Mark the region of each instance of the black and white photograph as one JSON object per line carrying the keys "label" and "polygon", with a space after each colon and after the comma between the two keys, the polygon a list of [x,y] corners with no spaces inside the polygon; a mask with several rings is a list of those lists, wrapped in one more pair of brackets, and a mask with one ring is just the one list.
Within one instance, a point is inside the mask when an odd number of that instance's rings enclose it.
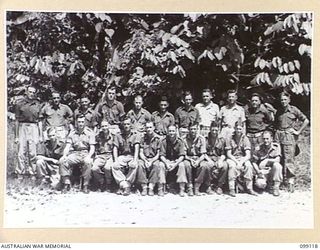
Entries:
{"label": "black and white photograph", "polygon": [[312,84],[313,12],[231,13],[207,13],[187,12],[183,13],[131,12],[82,12],[7,10],[5,18],[6,72],[6,147],[4,195],[4,228],[165,228],[290,229],[314,229],[314,222],[311,111]]}

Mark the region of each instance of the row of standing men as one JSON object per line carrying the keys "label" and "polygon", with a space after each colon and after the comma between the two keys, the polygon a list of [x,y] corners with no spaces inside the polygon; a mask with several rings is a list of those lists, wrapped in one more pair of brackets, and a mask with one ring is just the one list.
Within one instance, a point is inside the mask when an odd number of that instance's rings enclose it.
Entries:
{"label": "row of standing men", "polygon": [[[177,109],[174,116],[167,111],[169,104],[167,98],[161,98],[158,111],[151,114],[142,107],[143,99],[138,95],[134,100],[134,108],[125,114],[123,106],[116,98],[116,90],[109,87],[105,98],[93,110],[89,108],[89,99],[84,96],[80,99],[81,106],[73,112],[68,106],[60,103],[60,93],[52,93],[52,103],[42,107],[35,97],[36,89],[30,86],[26,92],[26,97],[16,105],[16,141],[19,145],[18,155],[19,163],[15,171],[19,179],[25,174],[37,175],[41,179],[49,173],[53,165],[59,165],[65,192],[70,189],[70,177],[73,166],[79,166],[82,170],[82,177],[93,175],[99,184],[108,186],[113,179],[118,183],[121,193],[128,194],[132,183],[136,182],[142,184],[142,194],[153,193],[153,185],[158,184],[158,193],[162,194],[165,181],[168,177],[162,173],[173,173],[179,186],[180,195],[184,195],[185,185],[189,194],[199,194],[200,184],[206,186],[206,192],[211,193],[210,184],[214,175],[217,179],[216,190],[220,194],[227,179],[230,194],[234,196],[234,180],[243,172],[245,190],[253,194],[252,187],[253,175],[263,176],[262,173],[274,165],[279,169],[282,163],[283,169],[272,187],[277,190],[283,174],[289,184],[289,189],[293,192],[295,172],[294,156],[297,137],[308,124],[308,120],[300,110],[290,104],[290,95],[284,92],[280,95],[282,107],[274,113],[266,108],[258,94],[253,94],[249,105],[244,108],[237,104],[237,93],[232,90],[228,91],[227,104],[221,108],[212,102],[211,90],[206,89],[202,91],[203,102],[193,106],[192,93],[186,92],[183,98],[183,105]],[[210,161],[209,153],[210,141],[212,148],[212,143],[224,145],[220,155],[225,157],[221,160],[218,156]],[[148,134],[149,125],[160,138],[158,147],[152,144]],[[114,143],[107,142],[102,127],[107,127],[110,136],[117,135],[112,139]],[[275,129],[275,143],[272,142],[272,133],[265,133],[272,125]],[[250,164],[255,152],[260,152],[260,160],[256,160],[256,164]],[[52,144],[49,134],[52,130],[59,141]],[[58,145],[60,151],[64,143],[62,158],[52,147]],[[119,152],[103,152],[112,144]],[[153,148],[154,155],[149,156],[142,152],[144,148],[148,151]],[[88,176],[83,183],[84,191],[88,192]],[[72,126],[70,121],[74,114],[76,118],[76,128]],[[45,145],[47,155],[41,153],[39,145]],[[130,137],[125,129],[126,121],[130,128]],[[175,141],[179,141],[184,145],[180,150]],[[263,161],[270,152],[273,156],[268,160]],[[304,123],[297,128],[299,119]],[[153,161],[159,166],[151,168]],[[97,159],[93,160],[95,149]],[[56,154],[54,158],[50,157],[50,153]],[[217,139],[213,135],[216,128]],[[96,162],[92,167],[84,167]],[[134,150],[136,145],[142,149]],[[149,181],[143,177],[149,175]],[[115,163],[110,165],[110,158]],[[272,170],[272,174],[280,172]],[[101,129],[96,129],[100,123]],[[101,155],[107,155],[105,160]],[[120,132],[121,121],[123,126]],[[86,135],[91,133],[93,129],[92,136]],[[85,137],[87,142],[82,142]],[[102,172],[105,176],[101,179]],[[277,195],[278,191],[272,192]]]}

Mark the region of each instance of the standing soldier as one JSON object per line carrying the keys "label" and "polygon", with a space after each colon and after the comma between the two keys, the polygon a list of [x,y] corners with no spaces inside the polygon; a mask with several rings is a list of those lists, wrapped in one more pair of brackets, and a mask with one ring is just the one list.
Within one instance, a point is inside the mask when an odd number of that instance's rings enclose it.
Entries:
{"label": "standing soldier", "polygon": [[272,121],[272,117],[270,113],[265,106],[261,104],[261,97],[258,93],[253,93],[251,97],[250,105],[246,106],[245,109],[246,121],[247,137],[249,138],[251,145],[252,152],[263,142],[262,137],[263,132],[270,127],[270,125]]}
{"label": "standing soldier", "polygon": [[195,124],[193,123],[199,124],[200,120],[199,111],[192,105],[193,99],[191,92],[187,91],[184,95],[183,99],[184,105],[178,108],[175,113],[175,122],[179,129],[180,137],[183,138],[188,134],[188,129],[190,125],[191,124]]}
{"label": "standing soldier", "polygon": [[155,131],[158,135],[163,136],[165,136],[167,133],[168,127],[169,125],[173,125],[175,122],[174,116],[170,113],[167,110],[169,106],[169,103],[167,97],[163,96],[160,101],[159,106],[159,111],[156,111],[152,113],[152,120],[155,126]]}
{"label": "standing soldier", "polygon": [[104,97],[100,103],[98,103],[95,109],[96,114],[98,118],[97,119],[100,125],[102,120],[107,120],[110,125],[109,127],[110,133],[115,134],[120,133],[120,129],[119,127],[121,119],[125,116],[124,108],[122,103],[116,100],[116,88],[112,86],[108,88],[106,92],[106,96]]}
{"label": "standing soldier", "polygon": [[205,161],[206,147],[206,143],[205,138],[201,135],[197,135],[198,128],[198,124],[191,124],[189,127],[189,132],[184,140],[186,148],[186,154],[184,162],[185,167],[187,175],[188,195],[193,197],[192,180],[192,169],[194,172],[194,194],[198,196],[201,194],[199,190],[201,185],[204,184],[210,188],[211,180],[210,165]]}
{"label": "standing soldier", "polygon": [[59,159],[62,157],[65,146],[65,142],[61,139],[57,138],[56,129],[51,127],[47,132],[48,140],[38,144],[37,153],[37,159],[36,163],[37,169],[37,175],[40,185],[45,185],[50,183],[55,184],[56,180],[60,179],[59,174]]}
{"label": "standing soldier", "polygon": [[89,105],[90,105],[90,101],[88,97],[84,94],[83,94],[80,99],[80,107],[78,108],[74,111],[74,121],[76,120],[76,116],[77,117],[81,114],[85,116],[85,125],[96,132],[97,127],[98,123],[97,120],[97,116],[95,112]]}
{"label": "standing soldier", "polygon": [[107,121],[103,120],[101,123],[101,127],[99,132],[96,136],[96,155],[94,159],[93,164],[91,171],[92,171],[93,181],[95,182],[102,192],[105,191],[111,192],[111,187],[113,179],[112,174],[112,166],[114,163],[114,155],[115,145],[117,145],[117,139],[116,135],[111,134],[109,130],[110,125]]}
{"label": "standing soldier", "polygon": [[[296,173],[296,168],[294,163],[296,144],[299,135],[306,127],[309,123],[309,120],[307,118],[297,107],[290,105],[290,93],[282,92],[280,96],[281,100],[281,106],[276,113],[275,118],[275,124],[276,130],[275,137],[275,141],[279,143],[281,147],[281,151],[283,155],[284,178],[286,178],[288,182],[289,186],[289,191],[294,193],[294,180]],[[304,123],[298,128],[297,121],[301,121]]]}
{"label": "standing soldier", "polygon": [[89,191],[88,187],[90,179],[91,173],[92,157],[95,151],[95,136],[93,131],[89,128],[85,126],[85,118],[83,115],[79,115],[76,119],[76,125],[75,129],[71,131],[67,138],[65,147],[62,158],[60,160],[60,173],[62,180],[63,187],[62,192],[64,193],[69,191],[71,187],[71,182],[70,177],[73,171],[74,166],[80,168],[81,173],[81,177],[83,178],[83,192],[87,194]]}
{"label": "standing soldier", "polygon": [[244,129],[241,121],[235,123],[235,130],[234,134],[230,138],[226,140],[226,144],[225,151],[226,149],[228,168],[228,172],[229,192],[230,196],[235,197],[235,185],[237,178],[241,175],[243,175],[245,181],[245,185],[247,193],[253,195],[257,195],[253,190],[253,167],[250,161],[251,155],[251,147],[250,142],[247,136],[243,132]]}
{"label": "standing soldier", "polygon": [[36,146],[40,139],[42,135],[42,127],[39,121],[39,115],[41,107],[40,102],[36,98],[36,87],[29,86],[26,90],[26,96],[16,104],[15,111],[16,122],[15,127],[15,141],[18,145],[18,164],[15,169],[15,173],[17,174],[17,177],[20,181],[23,177],[23,175],[30,174],[34,180],[35,179],[36,169]]}
{"label": "standing soldier", "polygon": [[231,137],[233,132],[234,132],[235,123],[239,121],[240,121],[245,133],[245,113],[243,108],[236,103],[238,97],[237,94],[236,90],[228,90],[227,95],[227,105],[226,105],[221,108],[220,115],[221,130],[220,135],[221,137],[226,138]]}
{"label": "standing soldier", "polygon": [[168,133],[166,137],[161,141],[160,146],[160,159],[161,161],[159,170],[159,182],[163,184],[162,186],[164,186],[166,182],[166,170],[168,173],[169,177],[176,177],[176,181],[179,185],[179,194],[181,197],[185,196],[185,187],[188,182],[187,173],[184,163],[183,163],[186,152],[185,151],[185,146],[183,140],[177,136],[177,129],[175,125],[170,125],[168,128]]}
{"label": "standing soldier", "polygon": [[45,105],[42,109],[40,113],[40,119],[43,119],[44,123],[44,128],[46,132],[49,127],[54,127],[56,130],[58,137],[62,139],[65,139],[69,132],[73,127],[72,126],[73,113],[69,106],[68,106],[64,104],[60,103],[61,101],[60,93],[56,92],[52,92],[52,102],[49,104]]}
{"label": "standing soldier", "polygon": [[280,196],[279,190],[280,184],[282,181],[282,165],[280,164],[281,150],[279,143],[274,143],[273,140],[272,135],[270,131],[264,131],[263,134],[263,143],[257,149],[254,153],[253,157],[256,162],[252,164],[258,164],[258,173],[261,177],[261,175],[267,175],[268,182],[273,184],[272,191],[274,196]]}
{"label": "standing soldier", "polygon": [[[159,160],[159,154],[160,136],[154,132],[154,126],[153,122],[146,122],[146,131],[145,135],[141,137],[140,144],[140,154],[139,167],[137,175],[137,180],[135,181],[142,185],[142,194],[143,196],[147,194],[147,190],[146,185],[148,182],[148,195],[153,196],[154,194],[154,187],[158,182],[158,196],[164,196],[163,184],[159,182],[158,174],[160,166],[159,165],[160,161]],[[147,180],[147,172],[149,177]]]}
{"label": "standing soldier", "polygon": [[140,140],[138,135],[132,131],[131,126],[131,121],[128,117],[123,121],[122,128],[122,134],[118,136],[116,141],[114,153],[115,162],[112,167],[112,173],[114,178],[120,189],[118,193],[126,196],[130,194],[131,190],[131,186],[135,181],[138,168],[139,144]]}
{"label": "standing soldier", "polygon": [[216,104],[212,102],[212,93],[210,89],[204,89],[202,92],[202,98],[203,102],[202,103],[198,103],[195,107],[199,112],[200,118],[200,130],[201,134],[205,137],[207,137],[210,130],[210,126],[212,121],[216,121],[219,116],[219,106]]}
{"label": "standing soldier", "polygon": [[146,109],[142,108],[143,103],[143,99],[142,96],[138,95],[134,98],[134,108],[128,111],[127,116],[129,118],[130,118],[132,123],[133,129],[136,132],[140,132],[140,133],[144,132],[146,122],[151,121],[151,114]]}
{"label": "standing soldier", "polygon": [[[218,180],[217,181],[215,192],[220,196],[223,192],[223,187],[227,181],[228,167],[226,160],[225,151],[225,141],[222,137],[218,137],[219,131],[219,125],[217,121],[213,121],[211,124],[210,129],[207,140],[207,150],[206,159],[208,163],[212,170],[213,177]],[[207,191],[208,194],[211,194],[211,188],[209,187]]]}

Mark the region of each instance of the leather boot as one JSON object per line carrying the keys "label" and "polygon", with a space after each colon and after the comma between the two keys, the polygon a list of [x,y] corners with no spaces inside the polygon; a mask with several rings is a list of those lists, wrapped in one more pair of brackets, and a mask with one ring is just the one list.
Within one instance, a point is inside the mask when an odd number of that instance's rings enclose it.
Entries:
{"label": "leather boot", "polygon": [[69,184],[63,184],[63,189],[62,187],[61,193],[65,193],[64,194],[69,192],[71,189],[71,185]]}
{"label": "leather boot", "polygon": [[147,184],[141,184],[142,190],[141,194],[142,196],[146,196],[148,192]]}
{"label": "leather boot", "polygon": [[251,195],[257,196],[257,192],[256,194],[253,190],[253,181],[251,180],[247,180],[245,181],[246,185],[247,193]]}
{"label": "leather boot", "polygon": [[[195,183],[194,186],[194,195],[199,196],[201,195],[199,190],[201,183]],[[189,189],[188,192],[189,194]]]}
{"label": "leather boot", "polygon": [[158,196],[159,196],[163,197],[164,195],[164,188],[165,184],[160,184],[159,182],[158,187]]}
{"label": "leather boot", "polygon": [[179,193],[180,197],[184,197],[185,195],[185,183],[179,183]]}
{"label": "leather boot", "polygon": [[236,197],[235,188],[235,181],[229,181],[229,195],[232,197]]}
{"label": "leather boot", "polygon": [[154,187],[153,183],[149,183],[148,188],[148,195],[150,196],[154,196],[154,189],[153,191]]}
{"label": "leather boot", "polygon": [[274,182],[273,189],[273,195],[275,196],[279,196],[280,194],[279,188],[280,186],[280,182]]}
{"label": "leather boot", "polygon": [[190,183],[186,184],[188,185],[188,196],[193,196],[194,194],[193,189],[193,185]]}
{"label": "leather boot", "polygon": [[88,194],[89,194],[89,192],[88,185],[84,185],[83,190],[82,189],[83,193]]}

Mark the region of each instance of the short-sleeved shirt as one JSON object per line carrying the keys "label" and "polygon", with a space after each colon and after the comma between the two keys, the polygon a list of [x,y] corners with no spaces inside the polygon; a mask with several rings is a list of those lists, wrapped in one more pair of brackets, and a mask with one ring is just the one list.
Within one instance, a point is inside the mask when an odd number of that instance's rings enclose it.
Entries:
{"label": "short-sleeved shirt", "polygon": [[41,111],[40,114],[40,119],[44,119],[45,124],[45,127],[52,126],[54,127],[65,126],[69,124],[73,117],[73,113],[69,106],[60,103],[57,108],[53,107],[53,105],[49,104],[44,106]]}
{"label": "short-sleeved shirt", "polygon": [[86,111],[82,111],[82,109],[81,108],[77,108],[74,112],[74,119],[76,122],[76,118],[81,114],[84,115],[85,119],[85,126],[86,126],[92,129],[98,125],[97,116],[94,110],[90,108],[89,107]]}
{"label": "short-sleeved shirt", "polygon": [[160,140],[161,142],[160,136],[155,133],[151,136],[151,137],[146,134],[145,135],[141,137],[140,144],[140,149],[142,149],[144,154],[147,158],[151,158],[156,156],[160,146]]}
{"label": "short-sleeved shirt", "polygon": [[275,116],[275,124],[276,128],[282,130],[280,129],[296,128],[297,124],[297,121],[303,121],[308,118],[296,107],[291,105],[287,105],[289,106],[286,109],[282,108],[278,109]]}
{"label": "short-sleeved shirt", "polygon": [[205,138],[201,135],[197,135],[195,138],[191,138],[190,134],[187,134],[187,135],[184,140],[186,149],[186,154],[189,156],[199,156],[206,153],[206,142]]}
{"label": "short-sleeved shirt", "polygon": [[200,126],[210,127],[211,123],[219,117],[219,106],[216,104],[212,102],[209,103],[209,104],[205,106],[203,103],[199,103],[194,107],[199,111],[200,119]]}
{"label": "short-sleeved shirt", "polygon": [[152,120],[154,123],[155,127],[155,131],[160,135],[166,135],[168,130],[168,126],[170,125],[174,125],[175,124],[175,120],[173,114],[166,112],[162,117],[159,111],[156,111],[152,113]]}
{"label": "short-sleeved shirt", "polygon": [[41,105],[39,101],[35,99],[36,100],[31,100],[25,97],[16,104],[15,111],[16,119],[20,122],[26,122],[35,123],[39,121],[39,116],[41,108]]}
{"label": "short-sleeved shirt", "polygon": [[85,127],[82,132],[80,132],[77,130],[76,129],[71,131],[68,136],[66,142],[67,144],[71,144],[72,148],[72,150],[77,151],[85,150],[89,150],[90,149],[90,145],[94,145],[96,144],[95,135],[93,131],[90,128],[86,127]]}
{"label": "short-sleeved shirt", "polygon": [[281,148],[279,144],[277,143],[271,143],[271,145],[269,147],[264,144],[262,144],[258,147],[260,148],[254,152],[254,158],[259,162],[265,159],[274,159],[277,157],[281,157]]}
{"label": "short-sleeved shirt", "polygon": [[220,117],[222,126],[234,127],[236,122],[240,120],[241,122],[245,122],[246,118],[245,117],[245,113],[244,108],[236,104],[232,107],[230,107],[227,105],[223,106],[220,111]]}
{"label": "short-sleeved shirt", "polygon": [[101,103],[100,103],[96,106],[95,111],[97,115],[98,119],[98,121],[100,124],[102,120],[106,120],[112,125],[119,125],[120,123],[120,119],[125,115],[124,108],[122,103],[116,100],[113,100],[115,101],[111,104],[109,104],[105,101]]}
{"label": "short-sleeved shirt", "polygon": [[141,108],[141,110],[137,113],[132,109],[128,111],[127,116],[131,121],[132,123],[132,127],[136,129],[138,131],[143,131],[145,126],[146,122],[151,121],[151,116],[150,112],[143,108]]}
{"label": "short-sleeved shirt", "polygon": [[186,154],[185,144],[181,138],[177,137],[175,139],[173,142],[167,136],[165,139],[164,137],[160,143],[160,156],[163,156],[169,160],[175,160],[179,158],[181,156],[185,156]]}
{"label": "short-sleeved shirt", "polygon": [[117,136],[117,140],[115,140],[115,145],[118,149],[118,154],[121,155],[134,155],[135,145],[140,143],[140,137],[139,135],[132,132],[130,134],[126,135],[127,134],[122,134]]}
{"label": "short-sleeved shirt", "polygon": [[207,147],[207,155],[209,156],[213,156],[217,157],[222,155],[225,154],[225,140],[221,137],[216,136],[215,139],[212,135],[211,132],[209,132],[207,140],[206,149]]}
{"label": "short-sleeved shirt", "polygon": [[245,156],[245,151],[247,150],[251,150],[251,145],[249,140],[247,136],[243,135],[241,137],[239,141],[239,143],[237,143],[235,139],[235,135],[232,136],[232,137],[226,140],[226,144],[225,149],[226,151],[231,150],[232,155],[236,157],[240,157]]}
{"label": "short-sleeved shirt", "polygon": [[110,155],[113,153],[113,149],[116,144],[117,146],[117,141],[116,143],[117,138],[115,135],[108,133],[110,134],[106,135],[102,132],[99,132],[96,136],[95,138],[96,142],[96,152],[98,155],[101,154],[106,154]]}
{"label": "short-sleeved shirt", "polygon": [[192,106],[187,111],[185,106],[182,106],[178,108],[175,113],[175,122],[178,126],[180,128],[188,128],[191,124],[195,123],[199,124],[200,120],[199,112],[196,108]]}
{"label": "short-sleeved shirt", "polygon": [[57,139],[56,143],[53,143],[49,140],[39,143],[38,142],[37,149],[37,155],[41,155],[52,158],[57,159],[57,160],[61,158],[62,157],[65,146],[65,142],[64,142],[61,140]]}
{"label": "short-sleeved shirt", "polygon": [[247,132],[252,133],[256,133],[265,131],[270,125],[270,124],[272,120],[271,116],[268,110],[262,105],[261,105],[255,110],[249,106],[245,106],[246,124]]}

